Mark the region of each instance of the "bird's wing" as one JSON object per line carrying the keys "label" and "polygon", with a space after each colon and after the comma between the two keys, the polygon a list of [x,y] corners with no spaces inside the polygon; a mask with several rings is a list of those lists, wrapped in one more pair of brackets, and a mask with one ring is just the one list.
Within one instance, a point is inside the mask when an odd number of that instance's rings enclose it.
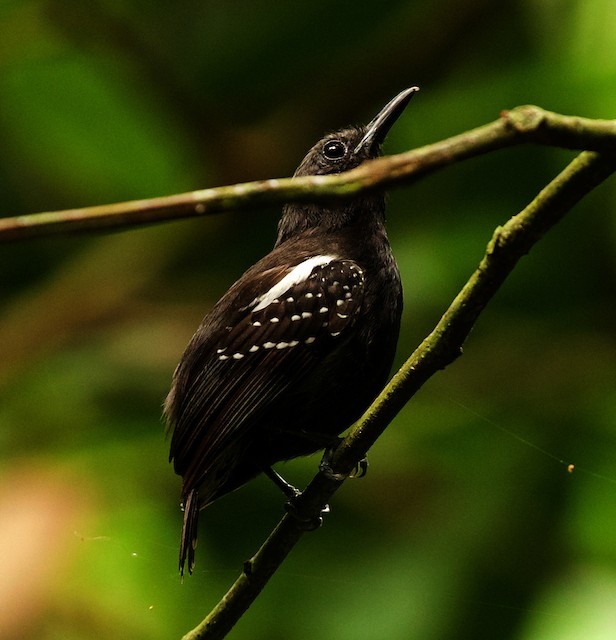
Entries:
{"label": "bird's wing", "polygon": [[[170,454],[176,470],[184,479],[184,493],[200,486],[209,473],[224,474],[224,469],[233,467],[232,455],[238,452],[232,445],[242,446],[244,435],[256,418],[284,391],[295,386],[343,341],[361,308],[364,295],[364,273],[355,262],[326,256],[327,260],[308,259],[296,266],[278,273],[276,281],[257,295],[248,285],[245,297],[241,291],[229,291],[236,307],[223,326],[199,337],[199,353],[190,361],[189,370],[179,371],[175,378],[182,381],[182,389],[176,389],[171,414],[174,425]],[[242,307],[242,299],[251,298]],[[223,462],[228,452],[228,464]]]}

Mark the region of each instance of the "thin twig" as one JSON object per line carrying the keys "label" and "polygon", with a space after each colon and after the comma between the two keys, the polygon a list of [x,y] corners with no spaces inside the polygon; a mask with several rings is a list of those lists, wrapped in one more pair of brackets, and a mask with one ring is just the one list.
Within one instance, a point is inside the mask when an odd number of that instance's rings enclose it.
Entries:
{"label": "thin twig", "polygon": [[[331,469],[319,471],[298,500],[297,507],[302,520],[318,517],[338,488],[399,411],[429,378],[459,357],[464,342],[479,315],[523,255],[582,198],[616,170],[616,156],[584,151],[572,161],[524,210],[496,229],[480,264],[431,333],[414,352],[363,416],[353,427],[337,449],[331,462]],[[304,533],[295,518],[286,515],[251,560],[246,563],[244,571],[218,604],[198,626],[184,636],[183,640],[216,640],[223,638],[253,602],[275,571]]]}
{"label": "thin twig", "polygon": [[200,190],[176,195],[61,211],[37,213],[0,219],[0,243],[60,233],[111,229],[207,215],[220,212],[283,202],[315,201],[350,198],[361,192],[410,182],[460,160],[517,144],[532,142],[572,149],[601,151],[616,150],[616,121],[589,119],[556,114],[534,106],[523,106],[502,113],[498,120],[454,137],[404,153],[368,162],[351,171],[336,175],[273,179]]}

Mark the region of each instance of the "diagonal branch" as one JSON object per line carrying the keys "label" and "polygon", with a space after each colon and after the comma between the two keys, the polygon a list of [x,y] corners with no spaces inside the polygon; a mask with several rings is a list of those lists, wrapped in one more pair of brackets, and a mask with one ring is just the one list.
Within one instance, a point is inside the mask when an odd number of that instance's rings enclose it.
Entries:
{"label": "diagonal branch", "polygon": [[[616,156],[585,151],[573,160],[524,210],[496,229],[479,265],[432,332],[413,353],[335,451],[330,468],[320,470],[299,498],[297,508],[299,517],[307,520],[318,516],[348,475],[404,405],[432,375],[449,364],[461,354],[462,345],[479,315],[523,255],[582,198],[616,170]],[[295,518],[285,515],[261,548],[246,564],[243,572],[224,597],[199,626],[184,636],[184,640],[211,640],[223,638],[247,609],[288,554],[304,533]],[[574,135],[568,128],[565,136]]]}
{"label": "diagonal branch", "polygon": [[361,192],[398,184],[407,184],[458,161],[510,146],[529,142],[580,150],[616,151],[616,120],[597,120],[556,114],[534,106],[522,106],[502,113],[498,120],[454,137],[410,151],[368,162],[349,172],[328,176],[313,176],[265,180],[202,190],[162,197],[60,211],[37,213],[0,219],[0,243],[60,233],[110,229],[193,217],[269,204],[303,201],[321,202],[326,200],[350,198]]}

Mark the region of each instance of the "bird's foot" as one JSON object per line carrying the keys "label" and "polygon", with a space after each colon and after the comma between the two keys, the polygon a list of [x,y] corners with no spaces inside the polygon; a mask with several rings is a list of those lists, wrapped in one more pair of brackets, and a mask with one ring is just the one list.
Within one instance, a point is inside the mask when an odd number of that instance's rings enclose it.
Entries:
{"label": "bird's foot", "polygon": [[323,523],[323,516],[330,512],[330,508],[328,504],[322,509],[319,516],[309,518],[305,518],[300,515],[297,507],[296,500],[292,498],[285,503],[285,511],[294,518],[299,528],[305,531],[312,531],[321,527]]}
{"label": "bird's foot", "polygon": [[284,479],[280,474],[270,467],[264,467],[263,472],[281,489],[288,499],[285,505],[285,511],[295,519],[301,529],[307,531],[311,531],[320,527],[323,523],[323,516],[330,511],[328,504],[322,509],[319,516],[308,518],[301,516],[297,504],[298,499],[301,495],[300,491]]}
{"label": "bird's foot", "polygon": [[342,474],[334,472],[331,465],[335,451],[342,441],[342,438],[338,438],[336,444],[325,449],[322,459],[319,466],[320,471],[332,479],[337,481],[341,481],[347,478],[362,478],[367,474],[368,464],[367,457],[362,458],[356,465],[353,471],[346,476]]}
{"label": "bird's foot", "polygon": [[369,466],[367,457],[364,457],[357,463],[354,470],[350,473],[348,477],[354,479],[358,478],[362,478],[367,475],[368,467]]}

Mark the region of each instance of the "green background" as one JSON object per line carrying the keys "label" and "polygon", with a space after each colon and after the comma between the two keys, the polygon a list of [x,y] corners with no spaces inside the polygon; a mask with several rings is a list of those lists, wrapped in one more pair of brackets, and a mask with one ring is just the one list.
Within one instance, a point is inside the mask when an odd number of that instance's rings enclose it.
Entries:
{"label": "green background", "polygon": [[[3,1],[0,6],[0,216],[136,199],[249,180],[290,175],[309,147],[326,131],[369,119],[400,89],[417,84],[421,90],[392,131],[385,150],[393,154],[494,120],[501,110],[530,102],[555,111],[597,118],[616,118],[616,5],[613,0],[445,0],[337,2],[93,0]],[[372,448],[367,478],[347,483],[336,496],[324,527],[304,539],[229,637],[236,639],[607,640],[616,637],[616,182],[613,178],[586,199],[525,258],[480,319],[457,362],[431,380]],[[202,513],[196,573],[181,584],[176,569],[181,514],[178,506],[180,482],[168,464],[160,410],[176,362],[203,314],[242,272],[273,245],[277,207],[107,234],[39,239],[0,247],[0,638],[57,639],[177,639],[211,609],[282,514],[282,498],[262,477]],[[525,145],[466,162],[390,194],[389,231],[405,284],[405,311],[398,363],[424,338],[478,262],[495,226],[517,212],[574,156],[569,152]],[[280,466],[288,479],[301,486],[315,473],[318,455]]]}

